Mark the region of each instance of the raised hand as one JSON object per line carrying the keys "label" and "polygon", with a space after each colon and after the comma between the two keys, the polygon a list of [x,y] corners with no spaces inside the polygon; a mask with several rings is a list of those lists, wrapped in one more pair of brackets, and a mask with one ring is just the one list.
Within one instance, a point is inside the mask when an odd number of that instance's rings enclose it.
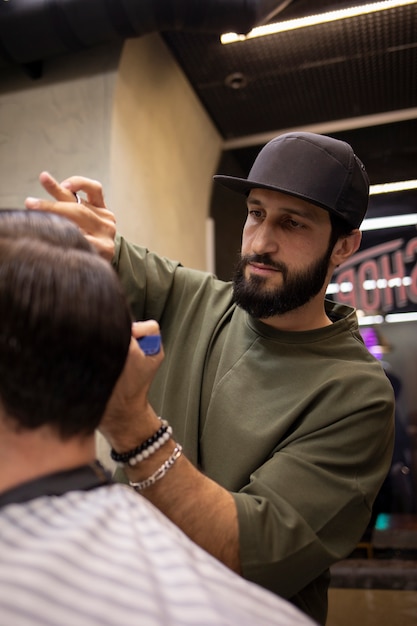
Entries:
{"label": "raised hand", "polygon": [[[106,208],[101,182],[79,176],[72,176],[59,183],[47,172],[41,172],[39,179],[43,187],[55,200],[51,200],[29,197],[25,200],[26,209],[48,211],[68,218],[78,226],[85,236],[96,248],[102,257],[111,262],[114,252],[114,240],[116,232],[116,224],[114,214]],[[83,192],[83,197],[79,196],[79,192]]]}

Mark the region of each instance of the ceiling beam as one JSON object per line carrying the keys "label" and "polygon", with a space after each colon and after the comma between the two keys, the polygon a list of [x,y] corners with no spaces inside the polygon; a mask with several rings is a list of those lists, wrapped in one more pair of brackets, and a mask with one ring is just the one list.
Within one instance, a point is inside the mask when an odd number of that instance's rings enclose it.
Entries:
{"label": "ceiling beam", "polygon": [[234,138],[225,140],[222,145],[222,150],[229,150],[249,147],[254,146],[263,145],[278,135],[289,132],[298,131],[302,131],[313,132],[321,134],[328,134],[369,127],[387,124],[414,119],[417,119],[417,107],[412,108],[396,110],[369,115],[337,120],[333,120],[315,124],[307,125],[301,125],[294,127],[277,129],[261,133]]}

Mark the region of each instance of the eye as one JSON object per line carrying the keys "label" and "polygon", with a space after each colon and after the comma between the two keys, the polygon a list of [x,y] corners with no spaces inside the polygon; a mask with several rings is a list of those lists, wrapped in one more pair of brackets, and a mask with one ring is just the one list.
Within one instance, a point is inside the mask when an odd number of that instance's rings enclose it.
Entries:
{"label": "eye", "polygon": [[284,225],[290,229],[297,229],[304,228],[304,225],[300,222],[292,218],[288,218],[285,222]]}
{"label": "eye", "polygon": [[262,211],[258,209],[249,209],[247,214],[255,219],[261,219],[262,215]]}

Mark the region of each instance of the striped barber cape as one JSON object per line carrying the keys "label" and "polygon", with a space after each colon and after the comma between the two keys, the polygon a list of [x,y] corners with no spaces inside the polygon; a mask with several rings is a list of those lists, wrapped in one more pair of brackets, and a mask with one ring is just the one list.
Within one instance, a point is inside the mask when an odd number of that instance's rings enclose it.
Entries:
{"label": "striped barber cape", "polygon": [[0,626],[131,626],[212,626],[227,625],[250,626],[311,626],[313,622],[284,600],[236,575],[196,545],[149,502],[125,485],[109,484],[86,491],[73,489],[61,495],[39,496],[28,501],[7,504],[0,509]]}

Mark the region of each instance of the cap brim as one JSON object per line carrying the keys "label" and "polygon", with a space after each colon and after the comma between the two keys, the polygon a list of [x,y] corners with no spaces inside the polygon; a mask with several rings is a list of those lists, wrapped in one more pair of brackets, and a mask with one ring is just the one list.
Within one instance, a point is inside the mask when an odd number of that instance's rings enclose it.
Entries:
{"label": "cap brim", "polygon": [[244,178],[239,178],[230,176],[220,175],[214,175],[214,180],[229,189],[236,192],[247,195],[250,190],[254,188],[262,188],[269,189],[277,191],[282,191],[277,187],[276,187],[250,181]]}
{"label": "cap brim", "polygon": [[[285,194],[302,200],[325,210],[328,212],[332,212],[338,214],[338,212],[333,209],[310,198],[281,187],[259,183],[255,181],[248,181],[247,179],[221,175],[215,175],[213,178],[227,188],[238,193],[248,196],[251,189],[267,189]],[[358,228],[359,226],[352,224],[350,224],[352,228]],[[339,216],[349,223],[344,216],[339,214]]]}
{"label": "cap brim", "polygon": [[328,210],[328,207],[315,202],[309,198],[304,197],[302,193],[297,193],[282,186],[270,185],[236,177],[221,175],[216,175],[212,178],[227,188],[238,193],[247,195],[251,189],[267,189],[279,192],[305,200]]}

